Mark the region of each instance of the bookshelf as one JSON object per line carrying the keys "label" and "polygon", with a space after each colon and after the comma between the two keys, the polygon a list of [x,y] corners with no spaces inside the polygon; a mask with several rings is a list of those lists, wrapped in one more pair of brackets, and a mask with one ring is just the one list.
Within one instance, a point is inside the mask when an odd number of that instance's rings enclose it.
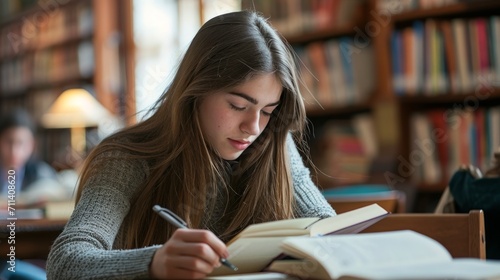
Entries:
{"label": "bookshelf", "polygon": [[[130,50],[131,18],[120,16],[131,11],[131,1],[112,0],[108,1],[86,0],[51,1],[1,1],[2,19],[0,23],[0,105],[2,111],[17,106],[26,108],[37,121],[64,89],[76,87],[83,87],[90,91],[111,113],[120,118],[127,119],[135,114],[135,106],[133,96],[133,76],[126,69],[133,69],[132,50]],[[43,129],[40,125],[37,137],[38,143],[37,154],[43,159],[52,164],[61,160],[60,155],[66,153],[63,148],[69,145],[69,132],[65,129]]]}
{"label": "bookshelf", "polygon": [[[499,1],[451,1],[447,5],[425,8],[409,8],[394,16],[391,22],[386,42],[390,42],[392,53],[385,52],[394,66],[386,74],[394,84],[390,90],[394,102],[398,105],[401,118],[399,129],[400,133],[401,153],[414,167],[414,172],[410,179],[414,181],[421,192],[439,194],[444,190],[451,175],[463,164],[472,164],[484,170],[491,168],[494,150],[500,147],[499,135],[500,109],[500,53],[498,49],[500,20],[498,16],[500,9]],[[413,42],[417,46],[411,49],[409,42]]]}
{"label": "bookshelf", "polygon": [[[311,126],[313,161],[322,171],[331,174],[333,178],[319,178],[320,187],[326,188],[358,182],[414,186],[419,194],[439,197],[453,172],[462,164],[473,164],[487,170],[493,157],[493,149],[500,147],[500,17],[500,2],[491,0],[475,1],[450,0],[446,1],[339,0],[323,1],[298,1],[290,6],[282,1],[252,1],[244,2],[243,8],[255,9],[270,17],[271,22],[285,37],[297,51],[304,67],[302,73],[307,89],[302,89]],[[321,139],[325,134],[332,138],[332,126],[340,126],[361,117],[373,130],[357,140],[369,137],[374,139],[370,145],[376,145],[376,154],[361,154],[373,164],[364,173],[351,167],[344,167],[358,175],[358,181],[347,177],[335,178],[336,169],[321,164],[329,155],[335,157],[326,161],[332,166],[345,159],[330,151],[324,146],[333,145],[332,141]],[[337,95],[358,96],[358,92],[348,82],[357,86],[363,81],[361,98],[347,101],[336,98]],[[348,55],[353,59],[341,71],[345,80],[338,80],[335,68]],[[332,47],[344,46],[344,58],[332,59]],[[433,208],[427,205],[417,209],[425,211]],[[355,56],[366,55],[358,64]],[[340,81],[344,82],[344,91],[338,89]],[[314,58],[322,49],[323,57]],[[320,18],[321,23],[315,22],[314,18]],[[322,60],[326,65],[317,64]],[[350,71],[357,75],[345,74]]]}
{"label": "bookshelf", "polygon": [[[311,153],[314,164],[319,168],[317,179],[320,187],[327,188],[365,182],[367,177],[371,162],[377,153],[378,145],[374,129],[374,108],[376,85],[376,71],[374,67],[375,47],[372,40],[365,42],[359,41],[359,27],[363,27],[368,16],[370,2],[355,0],[353,1],[292,1],[243,1],[243,8],[258,10],[270,18],[271,23],[292,45],[300,58],[301,72],[303,83],[301,88],[309,120]],[[363,134],[365,138],[360,138],[358,134]]]}

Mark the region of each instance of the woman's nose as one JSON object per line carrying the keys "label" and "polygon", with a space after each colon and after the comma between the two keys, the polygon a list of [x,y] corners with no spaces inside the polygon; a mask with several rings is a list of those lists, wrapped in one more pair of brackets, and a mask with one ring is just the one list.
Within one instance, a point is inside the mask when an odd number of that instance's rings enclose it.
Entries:
{"label": "woman's nose", "polygon": [[260,113],[258,110],[257,112],[249,111],[246,115],[244,120],[241,124],[240,129],[247,134],[252,135],[258,135],[260,132]]}

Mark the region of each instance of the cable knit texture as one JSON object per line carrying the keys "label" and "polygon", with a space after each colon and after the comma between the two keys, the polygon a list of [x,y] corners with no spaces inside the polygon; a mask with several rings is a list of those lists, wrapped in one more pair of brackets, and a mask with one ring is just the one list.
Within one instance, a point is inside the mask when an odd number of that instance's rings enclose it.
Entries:
{"label": "cable knit texture", "polygon": [[[129,250],[120,250],[120,245],[114,240],[119,240],[118,236],[125,234],[125,229],[121,227],[123,221],[129,211],[132,197],[139,189],[142,183],[148,175],[148,167],[146,163],[141,161],[120,160],[120,152],[111,152],[96,159],[93,164],[99,167],[100,172],[87,182],[80,200],[63,232],[56,240],[49,255],[47,263],[47,273],[48,279],[144,279],[149,277],[149,265],[156,250],[161,245]],[[296,217],[328,217],[336,214],[311,180],[309,171],[304,165],[290,135],[287,141],[297,204]],[[215,225],[214,232],[220,231]],[[215,208],[225,208],[221,205]]]}

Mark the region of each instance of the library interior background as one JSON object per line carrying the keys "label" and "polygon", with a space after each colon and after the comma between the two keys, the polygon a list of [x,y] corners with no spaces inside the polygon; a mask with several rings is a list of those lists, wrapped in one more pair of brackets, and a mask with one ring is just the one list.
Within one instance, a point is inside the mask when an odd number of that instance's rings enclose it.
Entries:
{"label": "library interior background", "polygon": [[[360,201],[387,197],[393,200],[392,212],[436,212],[454,174],[460,170],[466,170],[475,176],[499,176],[500,156],[500,1],[480,1],[310,0],[104,0],[2,0],[0,4],[0,107],[3,114],[14,108],[22,108],[29,112],[36,124],[36,147],[34,154],[57,171],[57,188],[44,186],[24,198],[27,205],[40,199],[58,201],[72,198],[79,169],[88,152],[104,138],[119,129],[138,122],[148,116],[148,110],[168,85],[177,64],[193,36],[202,24],[216,15],[248,8],[261,12],[292,46],[300,59],[301,87],[308,118],[307,140],[314,169],[313,178],[328,199],[342,198]],[[79,123],[55,117],[60,112],[78,114]]]}

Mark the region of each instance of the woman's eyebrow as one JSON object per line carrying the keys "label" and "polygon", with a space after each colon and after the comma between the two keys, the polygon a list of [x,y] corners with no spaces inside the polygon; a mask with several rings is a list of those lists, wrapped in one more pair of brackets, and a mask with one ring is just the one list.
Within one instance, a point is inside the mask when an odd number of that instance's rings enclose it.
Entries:
{"label": "woman's eyebrow", "polygon": [[[229,94],[238,96],[245,99],[250,102],[256,105],[259,103],[256,99],[246,94],[238,92],[234,92],[232,90]],[[280,103],[279,99],[278,101],[268,104],[264,107],[276,106]]]}

